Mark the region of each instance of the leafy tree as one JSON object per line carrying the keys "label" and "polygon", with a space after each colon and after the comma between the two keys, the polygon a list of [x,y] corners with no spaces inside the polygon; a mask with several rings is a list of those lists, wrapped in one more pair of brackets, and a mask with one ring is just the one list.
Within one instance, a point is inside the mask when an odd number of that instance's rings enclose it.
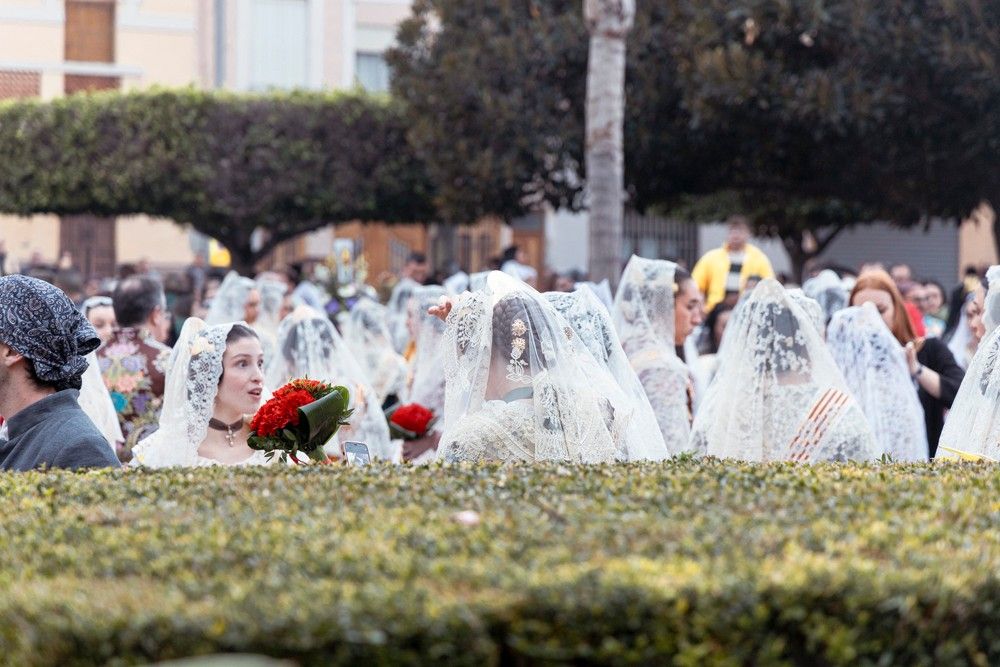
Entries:
{"label": "leafy tree", "polygon": [[[182,90],[145,93],[78,95],[49,102],[23,101],[0,105],[0,211],[18,214],[39,213],[117,215],[141,213],[172,218],[220,240],[231,252],[236,268],[247,272],[278,243],[332,222],[356,219],[415,222],[431,217],[430,187],[422,166],[407,146],[404,119],[394,103],[359,95],[298,93],[261,96],[247,96]],[[258,228],[265,231],[260,246],[251,241]]]}
{"label": "leafy tree", "polygon": [[[751,213],[761,231],[781,236],[797,267],[824,248],[846,226],[874,218],[911,226],[931,216],[961,217],[983,200],[1000,201],[1000,172],[995,166],[1000,139],[1000,36],[1000,3],[971,0],[872,3],[866,0],[667,0],[640,3],[629,42],[626,78],[625,180],[631,206],[714,218],[738,210]],[[556,205],[580,205],[587,42],[582,10],[576,2],[419,0],[392,57],[396,73],[394,91],[407,105],[411,140],[422,155],[434,158],[430,170],[443,216],[461,220],[487,213],[514,217],[544,199]]]}

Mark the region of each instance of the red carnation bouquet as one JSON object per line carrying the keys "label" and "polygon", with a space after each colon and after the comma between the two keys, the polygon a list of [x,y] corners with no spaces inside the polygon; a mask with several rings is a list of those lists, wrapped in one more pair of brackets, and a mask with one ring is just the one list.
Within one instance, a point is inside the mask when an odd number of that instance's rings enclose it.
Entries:
{"label": "red carnation bouquet", "polygon": [[438,420],[433,411],[417,403],[398,405],[386,413],[391,433],[394,438],[400,438],[404,440],[413,440],[424,437],[433,427]]}
{"label": "red carnation bouquet", "polygon": [[283,462],[290,458],[297,463],[304,463],[296,456],[301,453],[314,460],[324,462],[328,460],[323,448],[341,426],[347,425],[353,410],[349,409],[350,394],[347,388],[309,379],[295,379],[274,392],[273,397],[260,407],[250,423],[251,432],[247,443],[252,449],[265,451],[268,461],[277,455]]}

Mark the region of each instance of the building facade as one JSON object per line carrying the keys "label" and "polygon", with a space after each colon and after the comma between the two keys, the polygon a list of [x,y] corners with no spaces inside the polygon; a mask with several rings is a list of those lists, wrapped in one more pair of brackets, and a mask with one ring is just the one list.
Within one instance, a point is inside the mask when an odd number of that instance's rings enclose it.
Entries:
{"label": "building facade", "polygon": [[[397,24],[409,14],[409,0],[0,0],[0,99],[23,98],[47,99],[94,90],[123,90],[189,86],[244,91],[299,88],[318,89],[361,87],[375,91],[388,90],[389,72],[383,54],[393,41]],[[148,259],[155,267],[184,266],[207,247],[206,239],[169,220],[153,220],[142,216],[114,219],[74,216],[62,217],[40,215],[27,218],[0,215],[0,236],[14,262],[41,261],[52,263],[69,252],[75,265],[87,276],[112,275],[116,265]]]}

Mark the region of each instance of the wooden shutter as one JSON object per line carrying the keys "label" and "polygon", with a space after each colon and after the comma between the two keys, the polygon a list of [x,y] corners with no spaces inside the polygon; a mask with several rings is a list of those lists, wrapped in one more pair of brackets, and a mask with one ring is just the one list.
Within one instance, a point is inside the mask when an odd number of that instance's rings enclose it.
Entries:
{"label": "wooden shutter", "polygon": [[60,221],[60,254],[67,251],[72,254],[74,267],[87,279],[114,276],[116,267],[115,246],[115,219],[85,215],[63,216]]}
{"label": "wooden shutter", "polygon": [[[111,0],[67,0],[65,6],[65,61],[114,63],[115,59],[115,3]],[[119,77],[68,74],[65,78],[64,93],[71,94],[81,91],[115,89],[120,87]]]}

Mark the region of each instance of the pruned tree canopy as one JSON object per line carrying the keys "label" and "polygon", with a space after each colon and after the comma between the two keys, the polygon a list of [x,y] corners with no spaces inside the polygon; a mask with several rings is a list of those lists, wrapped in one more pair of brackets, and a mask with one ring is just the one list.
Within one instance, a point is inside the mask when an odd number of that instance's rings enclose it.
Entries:
{"label": "pruned tree canopy", "polygon": [[[329,223],[348,220],[423,221],[432,217],[430,186],[421,163],[415,159],[405,139],[405,121],[397,104],[361,95],[302,93],[249,96],[181,90],[156,90],[148,93],[77,95],[49,102],[21,101],[0,105],[0,211],[18,214],[38,213],[116,215],[139,213],[172,218],[218,239],[229,248],[238,267],[247,271],[279,242]],[[263,246],[254,246],[250,239],[257,227],[265,230]]]}

